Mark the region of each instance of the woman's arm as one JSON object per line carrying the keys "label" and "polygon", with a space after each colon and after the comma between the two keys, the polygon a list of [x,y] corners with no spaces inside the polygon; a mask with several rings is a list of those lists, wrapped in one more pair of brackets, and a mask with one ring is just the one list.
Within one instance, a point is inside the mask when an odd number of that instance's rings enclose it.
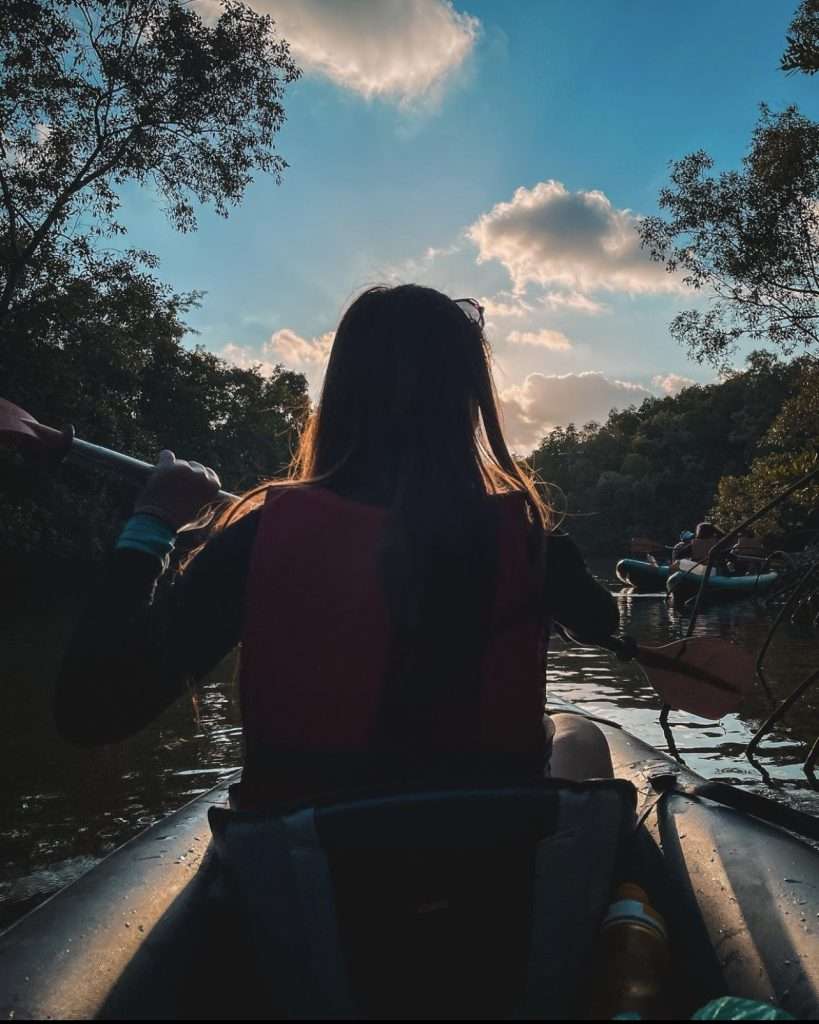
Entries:
{"label": "woman's arm", "polygon": [[55,711],[58,729],[67,739],[87,746],[117,741],[140,730],[226,656],[240,640],[244,610],[245,583],[259,514],[252,512],[210,540],[185,571],[171,583],[159,580],[164,567],[160,558],[140,550],[120,549],[112,554],[103,584],[93,593],[70,642],[56,683]]}
{"label": "woman's arm", "polygon": [[197,463],[178,460],[167,450],[162,453],[109,562],[105,581],[92,595],[69,644],[56,684],[55,711],[58,730],[67,738],[85,745],[113,742],[140,730],[179,695],[188,683],[197,681],[235,646],[241,634],[245,583],[258,518],[251,514],[212,539],[172,586],[156,586],[167,564],[177,531],[214,497],[220,485],[216,473]]}
{"label": "woman's arm", "polygon": [[545,590],[546,614],[562,626],[578,640],[593,643],[606,639],[619,630],[619,612],[617,604],[610,591],[595,580],[589,571],[578,548],[569,536],[558,532],[548,536],[545,548]]}

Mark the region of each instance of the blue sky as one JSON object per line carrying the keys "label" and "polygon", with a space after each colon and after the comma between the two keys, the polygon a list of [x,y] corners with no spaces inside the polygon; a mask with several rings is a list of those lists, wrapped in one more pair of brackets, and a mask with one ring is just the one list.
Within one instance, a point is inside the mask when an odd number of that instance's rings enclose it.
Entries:
{"label": "blue sky", "polygon": [[174,234],[149,191],[127,193],[123,213],[132,241],[160,255],[162,276],[179,290],[204,289],[203,306],[189,318],[202,344],[240,363],[284,363],[307,373],[315,393],[336,322],[350,298],[369,283],[420,280],[451,294],[485,297],[508,432],[518,450],[528,449],[550,424],[604,417],[608,408],[679,387],[683,379],[711,380],[714,372],[694,364],[668,335],[668,322],[687,300],[658,266],[650,265],[634,240],[635,218],[653,212],[670,160],[702,147],[724,168],[739,165],[763,99],[777,109],[794,101],[807,113],[819,117],[819,83],[776,70],[796,0],[701,0],[685,5],[632,0],[517,0],[513,3],[423,0],[252,0],[252,6],[271,12],[305,72],[286,98],[288,120],[277,145],[290,164],[281,187],[261,176],[227,222],[202,209],[196,234]]}

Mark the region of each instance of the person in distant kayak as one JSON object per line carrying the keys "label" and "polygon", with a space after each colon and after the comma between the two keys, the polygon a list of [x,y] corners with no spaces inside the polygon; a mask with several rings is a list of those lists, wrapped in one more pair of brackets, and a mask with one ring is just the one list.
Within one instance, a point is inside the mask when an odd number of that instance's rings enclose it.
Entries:
{"label": "person in distant kayak", "polygon": [[695,536],[693,532],[689,530],[683,530],[680,535],[678,542],[673,546],[671,561],[674,563],[678,562],[680,558],[686,557],[690,557],[691,547],[691,543]]}
{"label": "person in distant kayak", "polygon": [[735,573],[739,575],[760,574],[766,570],[768,562],[768,553],[763,542],[758,538],[753,530],[747,528],[737,538],[728,555],[729,562]]}
{"label": "person in distant kayak", "polygon": [[111,557],[107,579],[91,600],[66,654],[56,689],[57,726],[66,737],[83,744],[109,743],[139,730],[241,642],[240,685],[245,753],[240,803],[248,807],[328,796],[363,786],[540,778],[550,762],[552,775],[579,778],[612,775],[606,740],[593,723],[572,714],[543,719],[545,643],[553,620],[584,641],[602,640],[617,630],[619,619],[613,596],[592,578],[571,538],[552,529],[550,509],[504,442],[478,301],[454,300],[428,287],[370,288],[351,304],[337,329],[318,405],[303,434],[290,480],[262,483],[219,517],[211,537],[173,584],[153,596],[178,532],[214,496],[220,483],[212,471],[164,451]]}
{"label": "person in distant kayak", "polygon": [[[680,544],[675,546],[673,553],[674,561],[685,558],[700,563],[706,562],[711,549],[716,543],[720,539],[724,536],[724,532],[714,524],[707,522],[701,522],[697,526],[694,534],[688,534],[688,539],[684,542],[682,535]],[[724,560],[720,560],[720,566]]]}

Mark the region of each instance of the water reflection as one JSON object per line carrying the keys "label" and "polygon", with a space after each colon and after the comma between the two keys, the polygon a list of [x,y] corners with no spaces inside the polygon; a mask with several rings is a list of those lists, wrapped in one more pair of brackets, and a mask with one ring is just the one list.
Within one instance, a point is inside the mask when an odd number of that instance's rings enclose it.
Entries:
{"label": "water reflection", "polygon": [[[771,709],[760,684],[756,686],[740,711],[714,724],[683,712],[672,712],[670,719],[679,752],[690,767],[706,776],[734,782],[785,800],[819,814],[819,799],[800,768],[819,730],[819,689],[811,689],[759,747],[758,760],[771,777],[773,785],[767,785],[744,756],[745,747]],[[637,664],[624,665],[605,652],[595,649],[571,650],[556,643],[550,662],[550,692],[585,706],[596,713],[619,722],[662,750],[668,746],[658,719],[661,703]],[[819,667],[819,637],[811,626],[782,623],[765,659],[766,674],[776,701],[783,700],[809,672]],[[694,635],[715,636],[730,640],[754,652],[760,649],[776,612],[760,602],[752,601],[709,607],[699,618]],[[684,637],[690,619],[666,602],[663,595],[634,595],[618,594],[622,629],[643,641],[663,643]]]}
{"label": "water reflection", "polygon": [[4,618],[0,624],[0,648],[3,652],[0,733],[0,928],[75,878],[121,843],[234,771],[241,763],[240,720],[232,660],[217,668],[195,700],[183,698],[146,731],[124,743],[95,750],[81,750],[62,741],[56,734],[51,715],[51,686],[61,652],[78,608],[75,598],[45,620],[41,614]]}
{"label": "water reflection", "polygon": [[[233,772],[241,762],[240,715],[232,660],[215,670],[197,697],[179,700],[153,727],[123,744],[95,751],[80,750],[62,742],[55,733],[50,715],[50,683],[76,611],[76,601],[70,601],[44,624],[42,615],[0,620],[0,647],[4,654],[0,724],[0,776],[5,780],[0,795],[0,928],[87,869],[117,845]],[[744,746],[770,711],[762,687],[756,688],[740,712],[714,724],[679,711],[671,714],[676,743],[688,766],[706,776],[736,782],[819,814],[819,796],[811,790],[800,767],[819,728],[819,690],[812,690],[761,745],[758,758],[777,784],[768,787],[743,757]],[[549,691],[620,723],[663,750],[667,746],[659,721],[660,702],[638,666],[617,661],[611,654],[595,649],[567,649],[555,640],[550,660]],[[782,700],[812,668],[819,667],[819,641],[812,627],[782,624],[765,663],[775,697]],[[620,595],[621,627],[642,641],[665,642],[684,636],[689,620],[667,604],[662,596]],[[707,609],[695,632],[733,640],[756,652],[762,643],[775,613],[763,605],[751,602]]]}

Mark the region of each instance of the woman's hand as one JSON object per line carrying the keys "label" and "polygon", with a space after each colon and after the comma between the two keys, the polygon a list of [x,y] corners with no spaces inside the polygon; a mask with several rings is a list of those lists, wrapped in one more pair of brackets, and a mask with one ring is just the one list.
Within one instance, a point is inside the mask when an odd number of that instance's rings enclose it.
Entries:
{"label": "woman's hand", "polygon": [[157,464],[135,504],[134,513],[154,515],[178,531],[185,524],[195,519],[198,512],[207,504],[215,499],[220,487],[219,478],[213,470],[194,461],[177,460],[171,450],[162,450],[159,455]]}

